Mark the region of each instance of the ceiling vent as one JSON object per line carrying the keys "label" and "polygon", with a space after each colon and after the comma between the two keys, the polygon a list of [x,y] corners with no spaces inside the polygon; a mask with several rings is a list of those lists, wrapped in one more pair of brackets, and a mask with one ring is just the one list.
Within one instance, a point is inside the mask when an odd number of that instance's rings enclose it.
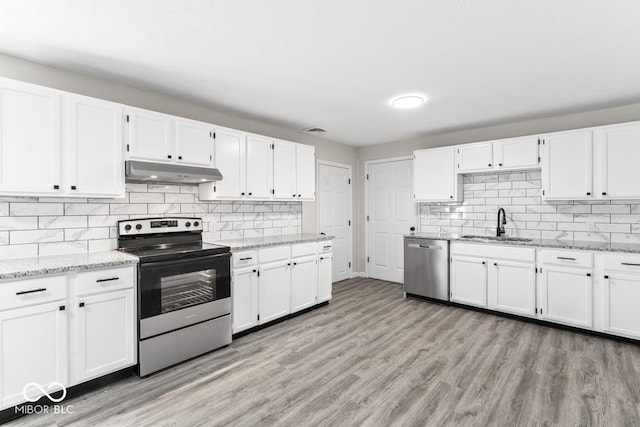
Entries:
{"label": "ceiling vent", "polygon": [[326,130],[317,127],[313,127],[304,130],[305,132],[310,133],[317,134],[326,133]]}

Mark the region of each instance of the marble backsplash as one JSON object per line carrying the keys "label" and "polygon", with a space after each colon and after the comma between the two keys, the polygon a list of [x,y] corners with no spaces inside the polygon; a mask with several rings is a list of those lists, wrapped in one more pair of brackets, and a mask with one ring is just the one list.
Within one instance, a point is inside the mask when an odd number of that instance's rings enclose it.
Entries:
{"label": "marble backsplash", "polygon": [[537,171],[476,174],[464,176],[464,202],[457,204],[420,204],[420,226],[422,232],[441,232],[467,234],[495,235],[497,223],[497,212],[500,207],[505,208],[507,219],[506,230],[508,236],[520,237],[583,241],[630,243],[640,243],[640,200],[628,201],[541,201],[541,173]]}
{"label": "marble backsplash", "polygon": [[27,197],[0,197],[0,258],[10,258],[103,251],[116,248],[116,224],[119,220],[144,217],[187,216],[202,217],[204,226],[203,239],[207,241],[236,238],[297,233],[301,231],[302,213],[301,202],[235,202],[229,201],[203,202],[198,200],[198,186],[127,184],[125,197],[121,199],[94,199]]}

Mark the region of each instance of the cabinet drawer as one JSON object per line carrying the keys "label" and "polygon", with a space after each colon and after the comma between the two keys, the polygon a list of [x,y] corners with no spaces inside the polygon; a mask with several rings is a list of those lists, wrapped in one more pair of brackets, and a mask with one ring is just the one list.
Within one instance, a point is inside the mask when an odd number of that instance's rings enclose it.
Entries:
{"label": "cabinet drawer", "polygon": [[614,255],[603,255],[603,268],[608,271],[613,270],[632,273],[640,274],[640,256],[636,255],[627,255],[618,254]]}
{"label": "cabinet drawer", "polygon": [[305,256],[316,255],[317,248],[317,244],[314,242],[310,243],[305,243],[292,245],[291,250],[291,254],[292,258],[300,257]]}
{"label": "cabinet drawer", "polygon": [[324,254],[331,253],[332,251],[332,241],[321,241],[323,242],[318,242],[318,253],[320,254]]}
{"label": "cabinet drawer", "polygon": [[134,267],[123,267],[101,270],[96,270],[79,272],[77,276],[77,295],[85,295],[114,290],[130,288],[134,287],[135,282]]}
{"label": "cabinet drawer", "polygon": [[233,268],[237,268],[250,267],[256,265],[257,261],[257,252],[253,250],[249,251],[237,252],[233,253]]}
{"label": "cabinet drawer", "polygon": [[471,256],[486,259],[495,259],[508,260],[535,263],[535,249],[530,247],[521,247],[509,245],[477,243],[463,243],[453,242],[451,245],[451,254],[456,255]]}
{"label": "cabinet drawer", "polygon": [[260,264],[278,261],[289,260],[291,252],[291,248],[288,244],[287,246],[281,246],[263,249],[259,250],[258,256]]}
{"label": "cabinet drawer", "polygon": [[0,310],[5,310],[18,308],[31,305],[39,304],[66,299],[67,295],[67,279],[64,274],[59,276],[54,276],[24,279],[0,283]]}
{"label": "cabinet drawer", "polygon": [[593,268],[593,255],[591,252],[581,251],[550,250],[549,250],[541,250],[541,259],[543,264],[554,265],[573,266],[589,268]]}

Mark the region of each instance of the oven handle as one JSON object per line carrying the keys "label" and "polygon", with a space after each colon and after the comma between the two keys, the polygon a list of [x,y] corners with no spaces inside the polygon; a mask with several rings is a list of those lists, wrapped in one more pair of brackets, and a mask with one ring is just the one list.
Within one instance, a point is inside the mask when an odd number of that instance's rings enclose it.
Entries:
{"label": "oven handle", "polygon": [[200,257],[193,257],[176,260],[159,261],[155,262],[138,264],[142,270],[157,268],[165,268],[170,266],[183,265],[191,263],[199,263],[205,261],[209,261],[220,260],[223,258],[227,258],[230,262],[231,255],[231,252],[220,254]]}

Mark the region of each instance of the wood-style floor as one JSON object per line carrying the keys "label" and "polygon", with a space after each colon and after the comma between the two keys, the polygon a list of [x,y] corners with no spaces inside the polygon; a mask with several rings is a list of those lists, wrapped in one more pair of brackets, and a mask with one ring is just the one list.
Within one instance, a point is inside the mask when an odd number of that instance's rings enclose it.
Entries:
{"label": "wood-style floor", "polygon": [[402,298],[401,285],[369,279],[354,279],[334,284],[334,298],[329,305],[236,340],[230,346],[146,379],[132,377],[66,402],[74,405],[74,414],[54,416],[28,416],[15,422],[15,426],[58,425],[240,426],[271,425],[314,426],[368,425],[489,426],[640,426],[640,350],[638,346],[468,310]]}

